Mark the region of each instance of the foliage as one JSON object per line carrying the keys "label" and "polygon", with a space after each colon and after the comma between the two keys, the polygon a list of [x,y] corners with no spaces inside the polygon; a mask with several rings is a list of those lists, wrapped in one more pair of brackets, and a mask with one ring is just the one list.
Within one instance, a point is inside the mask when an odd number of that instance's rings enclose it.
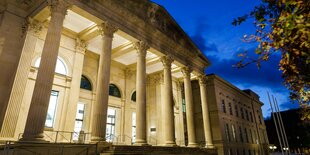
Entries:
{"label": "foliage", "polygon": [[236,26],[251,18],[255,20],[254,24],[256,28],[255,34],[251,35],[245,35],[243,39],[247,42],[254,42],[259,43],[255,52],[259,57],[254,59],[248,56],[246,52],[238,55],[242,58],[237,64],[237,67],[241,68],[251,63],[256,63],[259,68],[262,61],[267,61],[272,54],[277,53],[281,54],[281,59],[279,63],[279,68],[282,72],[282,76],[284,79],[285,86],[291,91],[290,98],[298,102],[306,111],[304,119],[310,120],[309,104],[310,94],[310,87],[309,89],[310,81],[310,34],[310,0],[262,0],[261,4],[257,6],[248,14],[234,19],[232,24]]}

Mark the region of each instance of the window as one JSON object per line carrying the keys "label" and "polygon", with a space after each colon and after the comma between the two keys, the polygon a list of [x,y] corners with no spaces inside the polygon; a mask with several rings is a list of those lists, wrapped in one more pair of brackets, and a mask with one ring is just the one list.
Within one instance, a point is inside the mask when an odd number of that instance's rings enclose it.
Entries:
{"label": "window", "polygon": [[233,139],[234,141],[238,141],[236,139],[236,134],[235,127],[232,123],[231,129],[232,127],[232,131]]}
{"label": "window", "polygon": [[82,103],[78,103],[77,108],[75,123],[74,130],[75,134],[73,136],[73,140],[78,140],[79,134],[79,133],[82,129],[83,124],[84,112],[85,105]]}
{"label": "window", "polygon": [[240,106],[241,118],[244,119],[244,114],[242,106],[241,108]]}
{"label": "window", "polygon": [[[55,72],[60,74],[67,75],[67,68],[64,62],[58,57],[57,60],[55,70]],[[38,68],[39,68],[41,59],[41,57],[39,58],[35,61],[35,65],[34,66]]]}
{"label": "window", "polygon": [[131,101],[137,102],[136,101],[136,91],[134,91],[131,97]]}
{"label": "window", "polygon": [[249,117],[248,112],[246,109],[245,112],[247,121],[249,121]]}
{"label": "window", "polygon": [[132,141],[135,142],[136,138],[136,114],[134,111],[132,114]]}
{"label": "window", "polygon": [[225,124],[225,132],[228,143],[230,141],[229,128],[228,124]]}
{"label": "window", "polygon": [[83,75],[82,75],[80,84],[80,88],[92,91],[92,87],[91,83],[89,79]]}
{"label": "window", "polygon": [[250,119],[252,123],[253,121],[253,119],[252,112],[250,112]]}
{"label": "window", "polygon": [[225,101],[223,99],[222,101],[222,110],[225,114],[226,112]]}
{"label": "window", "polygon": [[116,110],[108,108],[107,124],[106,129],[106,141],[110,142],[114,140],[113,139],[115,135],[115,122]]}
{"label": "window", "polygon": [[232,108],[232,106],[230,102],[229,105],[229,109],[230,115],[233,115]]}
{"label": "window", "polygon": [[238,107],[239,106],[235,105],[235,113],[236,117],[239,117]]}
{"label": "window", "polygon": [[109,95],[112,96],[116,97],[121,98],[121,94],[120,91],[116,85],[112,84],[110,84],[109,87]]}
{"label": "window", "polygon": [[249,142],[248,137],[247,129],[245,127],[244,130],[246,140],[247,144]]}
{"label": "window", "polygon": [[240,141],[243,142],[243,136],[241,126],[239,126],[239,131]]}
{"label": "window", "polygon": [[48,108],[47,117],[45,123],[45,127],[52,128],[54,124],[55,117],[56,107],[57,107],[57,103],[59,92],[57,91],[52,90],[51,94]]}
{"label": "window", "polygon": [[253,130],[249,129],[250,138],[250,142],[253,143],[254,143],[252,132],[252,131]]}

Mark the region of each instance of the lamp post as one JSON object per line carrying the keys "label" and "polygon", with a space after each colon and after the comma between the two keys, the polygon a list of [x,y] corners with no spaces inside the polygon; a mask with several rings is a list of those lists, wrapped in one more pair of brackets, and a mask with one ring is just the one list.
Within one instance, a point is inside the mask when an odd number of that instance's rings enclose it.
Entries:
{"label": "lamp post", "polygon": [[272,151],[273,154],[274,152],[274,150],[278,148],[274,145],[270,145],[269,147]]}

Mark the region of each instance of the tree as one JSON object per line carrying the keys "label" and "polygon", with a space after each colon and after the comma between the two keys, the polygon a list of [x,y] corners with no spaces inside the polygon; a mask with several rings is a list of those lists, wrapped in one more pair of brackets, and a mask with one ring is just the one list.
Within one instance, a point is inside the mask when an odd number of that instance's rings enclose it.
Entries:
{"label": "tree", "polygon": [[255,7],[250,13],[236,19],[231,23],[236,26],[249,19],[254,19],[254,24],[256,28],[256,32],[251,35],[245,35],[243,39],[247,42],[256,42],[258,45],[255,52],[258,57],[254,59],[248,56],[246,52],[239,54],[241,60],[235,65],[239,68],[243,67],[251,63],[256,63],[259,68],[262,61],[268,61],[270,56],[272,56],[275,52],[281,54],[281,59],[279,63],[279,68],[282,72],[282,76],[284,80],[284,84],[290,91],[290,98],[294,101],[298,101],[304,111],[304,119],[310,120],[310,107],[309,103],[310,95],[310,87],[309,89],[310,81],[310,34],[310,0],[262,0],[260,5]]}

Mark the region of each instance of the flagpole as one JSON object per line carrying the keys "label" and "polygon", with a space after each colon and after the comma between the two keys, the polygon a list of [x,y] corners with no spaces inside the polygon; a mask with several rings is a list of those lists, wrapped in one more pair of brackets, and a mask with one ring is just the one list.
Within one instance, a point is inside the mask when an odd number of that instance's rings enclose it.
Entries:
{"label": "flagpole", "polygon": [[275,117],[273,108],[269,93],[268,91],[267,93],[268,97],[272,112],[272,116],[274,121],[275,126],[277,135],[278,137],[279,142],[282,154],[283,155],[284,155],[283,150],[281,139],[280,135],[279,134],[277,123]]}

